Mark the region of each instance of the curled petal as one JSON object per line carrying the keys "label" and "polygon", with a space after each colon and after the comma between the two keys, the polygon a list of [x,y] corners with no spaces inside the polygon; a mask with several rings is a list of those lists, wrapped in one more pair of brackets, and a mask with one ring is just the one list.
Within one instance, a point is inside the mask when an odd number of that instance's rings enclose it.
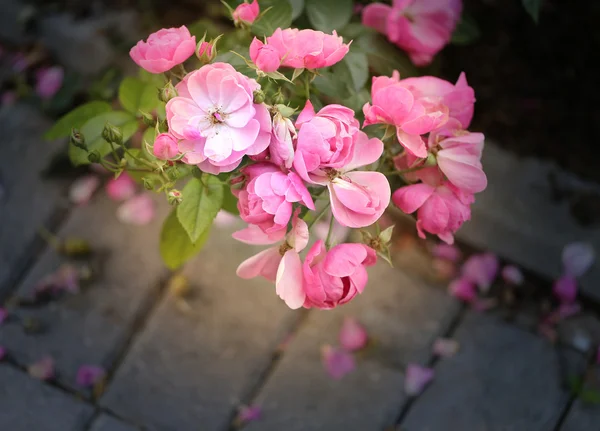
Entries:
{"label": "curled petal", "polygon": [[236,274],[241,278],[248,279],[261,276],[270,281],[275,282],[277,278],[278,268],[282,258],[277,247],[274,247],[264,250],[241,263],[237,269]]}
{"label": "curled petal", "polygon": [[303,289],[303,284],[302,263],[300,257],[297,252],[290,250],[284,254],[278,267],[276,278],[276,294],[292,309],[299,309],[304,303],[306,295]]}

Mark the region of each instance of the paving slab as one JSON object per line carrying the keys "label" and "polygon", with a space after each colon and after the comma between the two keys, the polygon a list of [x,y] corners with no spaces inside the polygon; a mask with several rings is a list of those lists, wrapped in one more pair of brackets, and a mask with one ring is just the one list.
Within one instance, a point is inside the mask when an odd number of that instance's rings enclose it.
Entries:
{"label": "paving slab", "polygon": [[576,400],[573,405],[559,431],[593,431],[599,429],[600,419],[600,406],[588,403],[585,403],[580,400]]}
{"label": "paving slab", "polygon": [[549,342],[517,328],[512,327],[488,315],[469,312],[458,328],[454,337],[460,344],[460,350],[454,357],[441,360],[436,367],[436,374],[433,382],[414,403],[400,426],[403,431],[484,430],[489,431],[547,431],[553,429],[570,396],[562,388],[562,371],[559,354]]}
{"label": "paving slab", "polygon": [[[430,346],[435,338],[445,332],[458,311],[458,304],[440,288],[428,285],[408,276],[400,270],[390,268],[385,262],[380,262],[369,270],[370,279],[364,293],[346,305],[327,311],[314,310],[286,350],[282,359],[255,401],[263,407],[263,419],[248,426],[248,431],[352,431],[381,430],[394,423],[406,399],[403,388],[403,372],[406,362],[426,363],[430,357]],[[371,346],[357,355],[357,369],[337,382],[327,375],[321,362],[321,346],[325,344],[338,345],[338,334],[345,316],[356,317],[366,328],[371,340]]]}
{"label": "paving slab", "polygon": [[263,280],[240,280],[235,273],[238,264],[260,249],[242,244],[231,238],[233,227],[224,229],[214,228],[204,249],[184,270],[192,285],[191,295],[185,302],[179,297],[168,295],[149,321],[144,331],[137,339],[106,394],[101,400],[101,404],[134,423],[142,423],[150,430],[207,431],[226,429],[235,408],[260,378],[262,373],[270,364],[273,352],[298,315],[287,308],[275,294],[274,286]]}
{"label": "paving slab", "polygon": [[[56,361],[58,380],[75,389],[79,389],[75,383],[75,377],[79,366],[87,364],[98,365],[108,368],[113,366],[118,352],[125,342],[135,317],[157,293],[161,278],[166,276],[158,251],[158,240],[162,219],[168,208],[163,196],[156,196],[157,202],[164,204],[159,206],[159,215],[149,226],[139,227],[123,224],[116,219],[117,204],[109,200],[103,193],[99,193],[89,205],[76,208],[60,231],[60,237],[76,236],[87,239],[96,251],[97,256],[92,267],[95,271],[94,280],[79,293],[66,296],[41,307],[31,308],[19,308],[13,311],[9,322],[0,327],[0,344],[5,346],[18,363],[26,365],[46,355],[51,355]],[[66,260],[51,249],[47,249],[16,291],[16,296],[30,297],[36,285],[44,276],[55,271]],[[19,322],[29,318],[42,322],[42,332],[34,335],[27,335]]]}
{"label": "paving slab", "polygon": [[[589,192],[600,193],[600,186],[581,181],[573,175],[562,170],[552,163],[529,158],[521,158],[501,149],[493,143],[486,141],[482,164],[488,177],[488,188],[476,196],[476,201],[472,208],[472,219],[459,230],[458,237],[464,241],[481,248],[492,250],[510,261],[551,278],[557,278],[562,272],[561,255],[564,245],[574,241],[587,241],[594,245],[596,251],[600,253],[600,227],[585,227],[579,224],[571,214],[568,201],[558,202],[552,198],[554,194],[549,181],[550,172],[554,174],[559,187],[583,193]],[[584,292],[600,301],[600,264],[596,263],[592,268],[581,280],[581,286]]]}
{"label": "paving slab", "polygon": [[65,194],[65,184],[41,178],[41,173],[47,166],[52,155],[63,147],[64,143],[60,141],[46,142],[41,137],[51,123],[32,106],[23,103],[19,103],[9,108],[5,107],[0,108],[0,129],[2,133],[2,156],[0,160],[0,297],[13,287],[10,283],[13,276],[18,272],[30,253],[28,249],[36,237],[38,228],[48,221],[58,207],[67,205]]}
{"label": "paving slab", "polygon": [[94,412],[92,407],[40,381],[31,378],[26,374],[17,369],[0,363],[0,429],[14,431],[83,431],[85,425],[89,420]]}
{"label": "paving slab", "polygon": [[139,428],[128,424],[120,420],[106,414],[101,414],[94,422],[89,431],[138,431]]}

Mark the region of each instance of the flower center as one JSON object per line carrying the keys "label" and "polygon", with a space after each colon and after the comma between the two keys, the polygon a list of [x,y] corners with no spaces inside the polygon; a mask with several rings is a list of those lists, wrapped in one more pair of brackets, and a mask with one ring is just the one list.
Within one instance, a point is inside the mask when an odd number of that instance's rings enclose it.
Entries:
{"label": "flower center", "polygon": [[325,168],[324,171],[330,181],[332,181],[336,179],[337,178],[341,177],[341,173],[335,169],[331,168]]}
{"label": "flower center", "polygon": [[221,124],[224,120],[224,115],[218,110],[210,114],[209,119],[209,120],[212,125]]}
{"label": "flower center", "polygon": [[280,246],[279,250],[279,254],[282,256],[284,256],[286,252],[292,249],[292,246],[289,245],[287,241]]}

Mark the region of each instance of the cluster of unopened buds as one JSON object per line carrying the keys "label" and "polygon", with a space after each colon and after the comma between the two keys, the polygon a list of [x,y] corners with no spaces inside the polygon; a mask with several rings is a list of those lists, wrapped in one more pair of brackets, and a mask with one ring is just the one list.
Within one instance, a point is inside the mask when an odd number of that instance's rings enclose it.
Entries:
{"label": "cluster of unopened buds", "polygon": [[[161,95],[166,104],[166,122],[150,148],[155,158],[171,165],[193,165],[200,178],[216,177],[231,188],[241,217],[249,226],[233,235],[237,240],[250,244],[271,246],[240,264],[237,273],[242,279],[260,276],[276,283],[276,292],[290,308],[333,308],[352,300],[367,285],[367,268],[389,253],[390,229],[380,232],[377,223],[391,201],[404,212],[416,214],[418,234],[424,238],[427,231],[452,244],[454,232],[468,219],[475,194],[487,186],[480,160],[485,136],[467,131],[473,115],[474,93],[463,73],[455,84],[430,76],[401,79],[398,73],[372,78],[371,102],[364,105],[362,127],[353,110],[339,104],[323,104],[311,91],[312,82],[322,69],[340,62],[351,48],[339,35],[307,29],[277,29],[269,38],[252,40],[247,61],[252,79],[225,62],[213,62],[217,56],[216,40],[198,42],[185,27],[160,30],[133,47],[130,54],[135,63],[152,73],[164,73],[177,84],[166,86]],[[309,246],[311,227],[331,212],[330,222],[360,230],[376,224],[376,234],[364,233],[365,243],[332,244],[331,235],[314,243],[302,259],[301,252]],[[248,26],[260,15],[256,1],[232,11],[237,25]],[[181,64],[196,53],[203,66],[187,74]],[[168,192],[174,204],[186,199],[176,190]],[[304,106],[290,106],[292,97],[302,97]]]}

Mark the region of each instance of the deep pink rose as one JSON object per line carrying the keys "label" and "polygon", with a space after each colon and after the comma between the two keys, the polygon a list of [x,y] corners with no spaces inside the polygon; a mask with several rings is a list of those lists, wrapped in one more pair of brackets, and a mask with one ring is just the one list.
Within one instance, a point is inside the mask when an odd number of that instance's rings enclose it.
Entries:
{"label": "deep pink rose", "polygon": [[232,171],[238,166],[245,155],[256,155],[268,148],[271,138],[271,119],[266,105],[253,103],[253,92],[261,88],[256,81],[237,72],[231,65],[224,63],[215,63],[206,65],[188,75],[176,87],[179,95],[168,102],[166,108],[170,133],[180,140],[179,149],[184,155],[182,162],[197,165],[201,170],[214,174]]}
{"label": "deep pink rose", "polygon": [[233,12],[232,16],[236,24],[243,22],[248,24],[252,24],[256,19],[259,15],[260,11],[259,5],[257,0],[253,0],[253,2],[249,4],[245,2],[236,7],[236,8]]}
{"label": "deep pink rose", "polygon": [[130,55],[134,62],[144,69],[151,73],[161,73],[171,69],[175,66],[182,63],[195,53],[196,45],[196,39],[184,25],[179,28],[162,29],[150,35],[145,43],[142,39],[130,51]]}
{"label": "deep pink rose", "polygon": [[35,92],[43,99],[50,99],[59,91],[62,86],[64,77],[64,69],[59,66],[40,69],[36,74],[36,83]]}
{"label": "deep pink rose", "polygon": [[293,172],[285,173],[279,170],[275,165],[268,163],[258,163],[247,167],[242,170],[243,175],[247,178],[247,183],[242,190],[234,191],[238,198],[238,208],[242,219],[249,224],[256,225],[265,233],[270,234],[283,230],[285,232],[293,210],[293,203],[299,202],[312,210],[316,209],[309,192],[300,177]]}
{"label": "deep pink rose", "polygon": [[348,302],[364,290],[368,280],[366,266],[374,265],[377,259],[375,251],[363,244],[354,244],[348,243],[338,245],[327,251],[323,240],[318,240],[308,252],[303,267],[304,284],[303,285],[306,296],[304,307],[311,308],[330,309]]}
{"label": "deep pink rose", "polygon": [[423,66],[429,64],[437,53],[450,41],[452,34],[461,15],[462,7],[462,0],[394,0],[392,6],[379,3],[374,3],[366,6],[363,11],[362,21],[365,26],[371,27],[386,35],[391,42],[408,52],[411,59],[416,66]]}
{"label": "deep pink rose", "polygon": [[266,45],[275,49],[282,61],[280,66],[295,68],[299,68],[316,69],[330,66],[342,60],[349,50],[349,44],[344,44],[342,37],[338,36],[334,29],[331,35],[322,32],[309,29],[300,30],[296,29],[285,29],[277,28],[271,37],[267,37]]}
{"label": "deep pink rose", "polygon": [[257,67],[260,70],[267,73],[276,71],[280,67],[282,58],[279,52],[272,45],[265,44],[255,37],[252,42],[249,49],[250,57]]}

